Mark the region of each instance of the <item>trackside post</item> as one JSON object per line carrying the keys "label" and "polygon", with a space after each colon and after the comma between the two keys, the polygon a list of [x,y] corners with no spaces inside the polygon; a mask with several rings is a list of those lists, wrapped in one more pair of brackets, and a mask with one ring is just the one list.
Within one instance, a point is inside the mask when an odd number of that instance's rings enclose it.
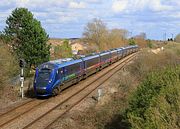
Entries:
{"label": "trackside post", "polygon": [[24,73],[25,61],[22,59],[20,59],[19,65],[21,69],[20,74],[20,91],[22,99],[24,96],[24,88],[23,90],[24,86]]}

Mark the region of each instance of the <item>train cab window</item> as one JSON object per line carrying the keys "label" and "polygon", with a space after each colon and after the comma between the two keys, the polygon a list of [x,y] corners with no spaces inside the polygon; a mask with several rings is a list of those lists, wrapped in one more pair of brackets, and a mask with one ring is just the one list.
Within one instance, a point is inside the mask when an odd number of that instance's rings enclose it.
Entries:
{"label": "train cab window", "polygon": [[37,85],[38,86],[46,86],[48,84],[51,72],[51,69],[41,69],[39,72],[37,79],[38,80]]}

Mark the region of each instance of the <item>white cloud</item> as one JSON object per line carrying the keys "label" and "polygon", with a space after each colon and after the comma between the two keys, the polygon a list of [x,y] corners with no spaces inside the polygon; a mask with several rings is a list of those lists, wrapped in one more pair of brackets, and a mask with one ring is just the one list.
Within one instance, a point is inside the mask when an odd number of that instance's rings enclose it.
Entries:
{"label": "white cloud", "polygon": [[114,1],[112,5],[112,7],[113,11],[117,13],[117,12],[121,12],[125,10],[127,7],[128,1],[126,0],[117,0],[119,1]]}
{"label": "white cloud", "polygon": [[87,5],[83,2],[78,2],[80,3],[76,2],[73,1],[69,3],[69,7],[72,8],[85,8],[86,6]]}
{"label": "white cloud", "polygon": [[[117,13],[122,12],[133,12],[147,10],[156,11],[154,12],[163,11],[168,11],[173,9],[173,6],[172,5],[168,5],[168,3],[164,2],[164,4],[162,0],[114,0],[112,4],[112,8],[113,12]],[[177,0],[176,0],[172,3],[177,3]]]}
{"label": "white cloud", "polygon": [[162,5],[162,0],[150,0],[149,5],[150,3],[150,8],[154,11],[167,11],[172,9],[172,6],[167,5],[163,4]]}

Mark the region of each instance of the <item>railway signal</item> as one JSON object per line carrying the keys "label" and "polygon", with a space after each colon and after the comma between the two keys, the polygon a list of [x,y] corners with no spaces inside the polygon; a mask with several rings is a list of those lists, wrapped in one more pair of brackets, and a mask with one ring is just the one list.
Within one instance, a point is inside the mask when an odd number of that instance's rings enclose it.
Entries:
{"label": "railway signal", "polygon": [[24,96],[24,89],[23,91],[24,84],[23,86],[24,82],[24,71],[25,63],[24,59],[20,59],[19,63],[20,69],[21,67],[20,78],[20,91],[22,99]]}

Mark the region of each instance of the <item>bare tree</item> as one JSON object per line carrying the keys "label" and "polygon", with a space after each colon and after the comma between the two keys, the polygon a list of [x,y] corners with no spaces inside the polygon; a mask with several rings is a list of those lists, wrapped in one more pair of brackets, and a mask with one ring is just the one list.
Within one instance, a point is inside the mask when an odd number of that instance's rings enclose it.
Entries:
{"label": "bare tree", "polygon": [[87,42],[95,44],[98,48],[100,50],[105,49],[106,47],[105,39],[107,38],[108,32],[107,28],[105,24],[104,22],[103,24],[103,21],[99,19],[93,19],[92,22],[89,22],[84,29],[83,37],[86,42],[87,40]]}
{"label": "bare tree", "polygon": [[122,46],[124,46],[126,44],[127,34],[128,36],[128,31],[124,29],[112,29],[109,33],[108,37],[109,41],[108,46],[111,48],[116,48]]}
{"label": "bare tree", "polygon": [[175,41],[180,43],[180,33],[176,35],[175,40]]}
{"label": "bare tree", "polygon": [[142,32],[140,34],[135,36],[135,38],[140,39],[146,40],[146,33]]}
{"label": "bare tree", "polygon": [[146,37],[146,33],[142,32],[141,33],[137,35],[134,37],[135,41],[139,46],[140,47],[146,47],[147,45]]}

